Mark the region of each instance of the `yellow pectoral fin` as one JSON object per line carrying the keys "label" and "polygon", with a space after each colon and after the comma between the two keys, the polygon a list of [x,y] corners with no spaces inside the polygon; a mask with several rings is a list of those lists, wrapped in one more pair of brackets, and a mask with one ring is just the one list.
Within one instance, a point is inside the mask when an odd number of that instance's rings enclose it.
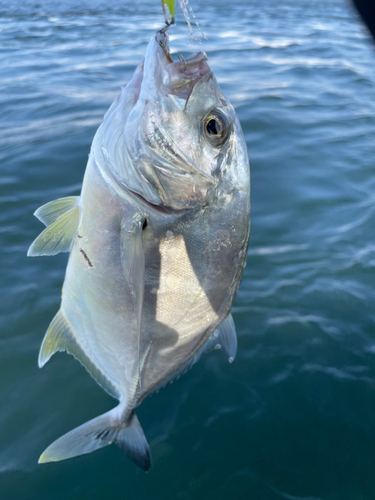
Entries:
{"label": "yellow pectoral fin", "polygon": [[34,241],[30,247],[27,254],[29,256],[55,255],[61,252],[70,252],[72,248],[77,232],[79,220],[79,214],[80,210],[77,205],[61,215],[40,234]]}

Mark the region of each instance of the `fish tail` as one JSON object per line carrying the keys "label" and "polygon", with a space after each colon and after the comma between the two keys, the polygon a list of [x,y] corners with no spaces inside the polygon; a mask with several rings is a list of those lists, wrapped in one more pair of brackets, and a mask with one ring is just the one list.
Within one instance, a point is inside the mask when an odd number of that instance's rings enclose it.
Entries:
{"label": "fish tail", "polygon": [[135,413],[125,422],[121,417],[122,412],[118,411],[120,407],[117,407],[112,410],[91,420],[67,433],[52,443],[42,454],[39,459],[39,463],[53,462],[62,460],[89,453],[114,443],[128,455],[131,460],[145,471],[149,470],[151,463],[150,449],[141,426]]}

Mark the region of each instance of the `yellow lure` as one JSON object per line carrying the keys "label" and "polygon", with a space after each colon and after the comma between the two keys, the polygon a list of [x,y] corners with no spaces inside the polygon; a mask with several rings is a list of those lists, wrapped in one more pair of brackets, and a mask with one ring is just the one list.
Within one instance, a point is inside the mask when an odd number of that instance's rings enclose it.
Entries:
{"label": "yellow lure", "polygon": [[175,14],[175,0],[162,0],[162,5],[166,23],[170,24],[174,22]]}

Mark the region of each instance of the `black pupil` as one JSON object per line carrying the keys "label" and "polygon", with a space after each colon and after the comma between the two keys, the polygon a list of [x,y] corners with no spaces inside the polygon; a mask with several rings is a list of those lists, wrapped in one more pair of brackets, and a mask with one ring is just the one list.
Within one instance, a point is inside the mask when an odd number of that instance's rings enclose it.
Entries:
{"label": "black pupil", "polygon": [[213,135],[218,135],[220,132],[221,126],[220,128],[220,124],[217,119],[212,119],[210,120],[209,120],[206,126],[208,134]]}

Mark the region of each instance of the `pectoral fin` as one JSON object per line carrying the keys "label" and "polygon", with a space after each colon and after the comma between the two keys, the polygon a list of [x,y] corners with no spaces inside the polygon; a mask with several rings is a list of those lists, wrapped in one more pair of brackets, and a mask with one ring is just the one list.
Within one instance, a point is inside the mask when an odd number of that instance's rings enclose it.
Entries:
{"label": "pectoral fin", "polygon": [[132,219],[125,222],[122,227],[121,240],[121,257],[123,273],[129,288],[133,305],[134,313],[137,326],[138,342],[138,354],[136,378],[134,387],[135,392],[141,384],[141,369],[144,362],[144,356],[147,352],[149,346],[146,338],[141,339],[141,323],[143,306],[145,263],[142,234],[146,216],[142,214],[136,214]]}
{"label": "pectoral fin", "polygon": [[[72,248],[77,232],[79,220],[79,206],[74,206],[74,207],[65,212],[61,215],[42,232],[34,241],[30,247],[27,254],[29,256],[55,255],[61,252],[70,252]],[[43,220],[52,220],[52,218],[48,218]]]}

